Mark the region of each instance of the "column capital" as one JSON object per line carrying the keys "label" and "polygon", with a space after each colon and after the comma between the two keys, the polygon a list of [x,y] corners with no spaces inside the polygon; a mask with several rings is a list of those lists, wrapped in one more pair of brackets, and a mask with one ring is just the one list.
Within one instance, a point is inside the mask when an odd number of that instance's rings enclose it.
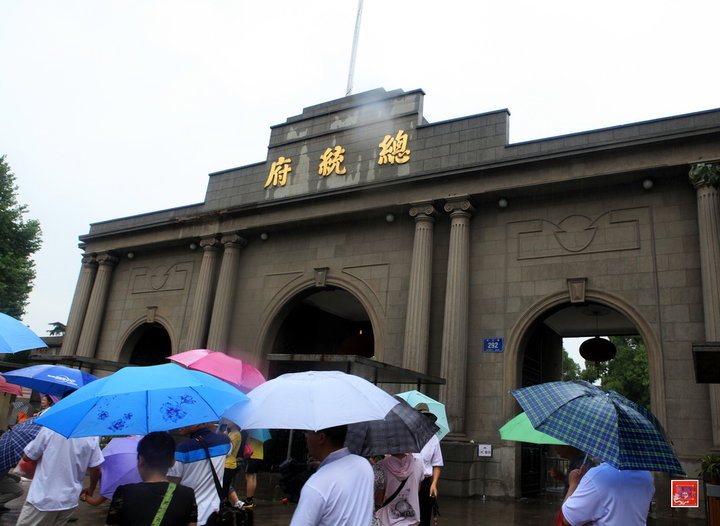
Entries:
{"label": "column capital", "polygon": [[244,238],[237,233],[227,233],[222,235],[220,242],[227,247],[233,245],[237,248],[244,248],[247,244],[247,239]]}
{"label": "column capital", "polygon": [[416,222],[419,221],[433,221],[437,215],[437,211],[433,205],[432,201],[425,202],[411,203],[411,207],[409,211],[409,215],[414,218]]}
{"label": "column capital", "polygon": [[198,244],[204,250],[217,250],[220,246],[220,241],[217,236],[206,236],[201,238]]}
{"label": "column capital", "polygon": [[459,197],[447,200],[444,206],[444,210],[454,216],[471,216],[475,211],[467,196],[459,196]]}
{"label": "column capital", "polygon": [[691,182],[696,189],[704,187],[712,187],[720,189],[720,165],[717,164],[701,163],[692,165],[688,175]]}
{"label": "column capital", "polygon": [[99,265],[113,266],[120,260],[117,256],[109,252],[105,252],[97,255],[96,259]]}
{"label": "column capital", "polygon": [[97,254],[93,253],[82,254],[82,265],[92,267],[97,266]]}

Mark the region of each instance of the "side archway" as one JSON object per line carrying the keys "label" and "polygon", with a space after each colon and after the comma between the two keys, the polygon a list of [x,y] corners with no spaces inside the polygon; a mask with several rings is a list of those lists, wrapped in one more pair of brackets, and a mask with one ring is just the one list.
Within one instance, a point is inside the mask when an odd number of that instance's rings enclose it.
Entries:
{"label": "side archway", "polygon": [[138,320],[129,327],[121,339],[121,345],[117,354],[120,362],[143,366],[167,363],[167,356],[173,355],[173,351],[176,347],[174,334],[169,328],[169,324],[161,318],[156,316],[154,321],[150,322],[145,318]]}
{"label": "side archway", "polygon": [[[664,369],[661,343],[652,327],[642,315],[631,305],[615,294],[596,290],[588,289],[585,295],[586,301],[597,303],[615,310],[629,319],[634,325],[645,344],[648,357],[648,367],[651,403],[653,412],[663,426],[667,426],[664,381]],[[562,305],[571,303],[569,294],[565,291],[544,298],[533,305],[523,314],[512,328],[508,340],[504,363],[504,391],[508,392],[521,386],[523,353],[533,325],[549,311]],[[511,397],[504,397],[503,414],[506,420],[514,416],[514,404]]]}

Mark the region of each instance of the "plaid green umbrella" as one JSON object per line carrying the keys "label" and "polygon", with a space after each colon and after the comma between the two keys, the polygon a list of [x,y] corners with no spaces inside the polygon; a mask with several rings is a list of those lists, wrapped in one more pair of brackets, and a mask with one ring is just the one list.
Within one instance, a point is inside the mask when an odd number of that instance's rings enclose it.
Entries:
{"label": "plaid green umbrella", "polygon": [[658,421],[652,413],[615,392],[581,381],[567,382],[552,382],[519,389],[512,392],[524,410],[534,428],[596,457],[621,470],[645,470],[684,474],[679,462],[666,438]]}
{"label": "plaid green umbrella", "polygon": [[505,440],[519,441],[528,443],[541,444],[566,445],[564,442],[534,429],[525,412],[519,414],[502,426],[499,430],[501,438]]}

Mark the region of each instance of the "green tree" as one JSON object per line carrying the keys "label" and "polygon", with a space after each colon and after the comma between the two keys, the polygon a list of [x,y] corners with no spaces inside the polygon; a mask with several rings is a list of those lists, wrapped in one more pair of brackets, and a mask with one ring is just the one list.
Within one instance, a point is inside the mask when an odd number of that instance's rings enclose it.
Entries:
{"label": "green tree", "polygon": [[53,327],[47,331],[50,336],[60,336],[65,334],[66,330],[66,325],[58,321],[47,324]]}
{"label": "green tree", "polygon": [[593,383],[599,380],[602,387],[618,392],[627,398],[645,407],[650,408],[650,399],[648,361],[645,345],[638,336],[631,337],[610,337],[611,341],[616,345],[617,351],[615,358],[607,362],[598,363],[586,361],[586,367],[580,375],[580,379]]}
{"label": "green tree", "polygon": [[27,206],[18,204],[15,177],[2,155],[0,159],[0,245],[2,249],[0,253],[0,311],[18,319],[23,316],[35,274],[34,263],[31,257],[41,246],[41,232],[38,220],[26,220],[24,216],[27,211]]}
{"label": "green tree", "polygon": [[563,349],[562,354],[562,381],[568,381],[580,379],[581,369],[580,365],[573,359],[565,349]]}

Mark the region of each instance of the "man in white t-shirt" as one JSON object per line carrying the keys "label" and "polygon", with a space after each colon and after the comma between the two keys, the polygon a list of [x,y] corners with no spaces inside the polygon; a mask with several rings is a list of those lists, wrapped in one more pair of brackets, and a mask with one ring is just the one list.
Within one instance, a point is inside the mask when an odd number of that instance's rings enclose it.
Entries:
{"label": "man in white t-shirt", "polygon": [[[420,509],[420,526],[429,526],[431,521],[432,513],[432,506],[438,494],[438,483],[442,469],[444,464],[441,449],[440,442],[434,434],[419,453],[414,453],[415,457],[422,459],[424,468],[423,476],[423,480],[420,485],[418,496]],[[438,418],[423,407],[421,407],[417,410],[434,423]],[[426,404],[419,404],[422,406]]]}
{"label": "man in white t-shirt", "polygon": [[362,457],[352,454],[344,446],[348,426],[339,426],[314,432],[306,431],[306,439],[309,455],[321,461],[317,471],[310,477],[303,487],[297,507],[293,515],[290,526],[367,526],[371,524],[373,509],[374,477],[370,463]]}
{"label": "man in white t-shirt", "polygon": [[37,460],[37,467],[26,499],[17,522],[17,526],[61,526],[66,524],[77,506],[82,489],[82,482],[87,471],[91,469],[91,479],[98,481],[100,472],[100,466],[104,459],[100,449],[98,437],[74,438],[69,439],[47,428],[42,428],[34,440],[24,448],[24,460]]}
{"label": "man in white t-shirt", "polygon": [[653,478],[648,471],[619,470],[604,462],[596,467],[591,469],[584,474],[582,469],[572,470],[568,476],[569,487],[567,495],[562,507],[563,524],[569,526],[578,526],[588,524],[599,526],[645,526],[654,490]]}

